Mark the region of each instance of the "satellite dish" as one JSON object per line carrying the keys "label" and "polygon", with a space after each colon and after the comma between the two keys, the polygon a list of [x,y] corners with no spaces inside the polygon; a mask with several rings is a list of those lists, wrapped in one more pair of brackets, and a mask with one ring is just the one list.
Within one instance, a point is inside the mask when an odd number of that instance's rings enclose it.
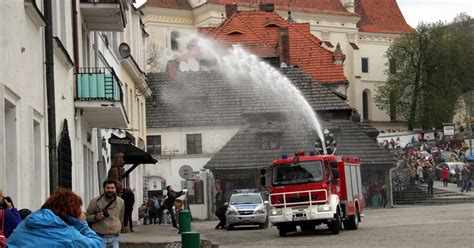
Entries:
{"label": "satellite dish", "polygon": [[179,64],[179,67],[180,71],[184,72],[189,71],[189,67],[188,65],[185,61],[181,61]]}
{"label": "satellite dish", "polygon": [[126,43],[121,43],[119,46],[119,54],[120,54],[122,58],[127,58],[129,57],[131,52],[130,53],[130,48],[128,44]]}
{"label": "satellite dish", "polygon": [[199,64],[196,59],[192,58],[190,58],[187,62],[188,66],[190,71],[195,72],[199,71]]}

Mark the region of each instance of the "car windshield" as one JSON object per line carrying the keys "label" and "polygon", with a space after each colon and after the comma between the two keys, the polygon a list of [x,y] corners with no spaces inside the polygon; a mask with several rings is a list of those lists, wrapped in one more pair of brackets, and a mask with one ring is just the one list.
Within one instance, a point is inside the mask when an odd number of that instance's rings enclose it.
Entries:
{"label": "car windshield", "polygon": [[464,166],[464,164],[462,163],[455,163],[453,164],[449,164],[449,168],[452,170],[455,170],[457,168],[460,170],[462,170]]}
{"label": "car windshield", "polygon": [[303,162],[298,162],[289,164],[285,164],[274,166],[273,171],[273,185],[286,185],[302,183],[323,181],[324,176],[322,162],[320,161],[305,161]]}
{"label": "car windshield", "polygon": [[233,195],[230,200],[230,204],[232,205],[239,204],[261,204],[262,202],[262,200],[260,196],[258,195],[252,194],[254,195]]}

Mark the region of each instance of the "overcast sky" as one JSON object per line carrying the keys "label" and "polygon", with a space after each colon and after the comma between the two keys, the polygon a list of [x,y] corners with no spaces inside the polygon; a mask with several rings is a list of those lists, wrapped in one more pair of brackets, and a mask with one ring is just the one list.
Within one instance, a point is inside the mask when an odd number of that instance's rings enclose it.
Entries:
{"label": "overcast sky", "polygon": [[[427,22],[435,22],[439,20],[446,21],[451,21],[458,13],[465,12],[472,17],[474,17],[474,0],[397,0],[400,8],[406,20],[410,26],[415,27],[420,21]],[[140,5],[146,0],[136,0],[137,4]]]}
{"label": "overcast sky", "polygon": [[420,21],[427,22],[435,22],[439,20],[444,21],[451,21],[459,13],[464,12],[474,18],[474,0],[397,0],[399,6],[406,20],[410,26],[415,27]]}

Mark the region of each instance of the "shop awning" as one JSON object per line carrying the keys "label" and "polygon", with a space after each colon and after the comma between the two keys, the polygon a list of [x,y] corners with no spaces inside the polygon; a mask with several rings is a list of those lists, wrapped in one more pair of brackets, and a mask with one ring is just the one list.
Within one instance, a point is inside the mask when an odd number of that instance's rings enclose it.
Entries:
{"label": "shop awning", "polygon": [[116,153],[124,153],[124,158],[125,164],[130,164],[134,165],[124,173],[123,178],[126,178],[138,165],[143,164],[156,164],[157,160],[153,158],[150,154],[137,147],[133,145],[130,139],[126,138],[120,138],[112,134],[109,139],[109,143],[111,146],[111,158]]}

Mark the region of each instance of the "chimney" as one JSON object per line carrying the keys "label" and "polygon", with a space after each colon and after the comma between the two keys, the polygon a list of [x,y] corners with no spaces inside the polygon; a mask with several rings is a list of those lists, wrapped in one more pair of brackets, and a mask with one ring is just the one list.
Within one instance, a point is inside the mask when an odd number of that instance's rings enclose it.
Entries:
{"label": "chimney", "polygon": [[233,4],[227,4],[225,5],[226,15],[227,18],[231,18],[230,17],[238,12],[238,7],[235,3]]}
{"label": "chimney", "polygon": [[274,4],[272,3],[260,3],[259,6],[259,10],[262,11],[269,12],[273,12],[274,10]]}
{"label": "chimney", "polygon": [[278,49],[277,49],[280,61],[281,66],[284,62],[288,67],[290,64],[289,43],[289,32],[288,27],[280,27],[278,31]]}

